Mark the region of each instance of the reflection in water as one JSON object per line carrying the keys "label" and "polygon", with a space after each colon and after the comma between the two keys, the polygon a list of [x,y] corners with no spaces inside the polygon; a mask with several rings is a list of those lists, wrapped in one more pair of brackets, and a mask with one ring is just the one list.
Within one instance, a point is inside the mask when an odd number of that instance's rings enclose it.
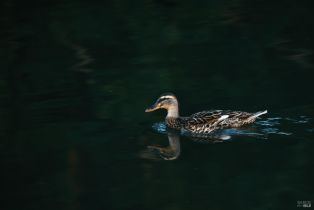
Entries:
{"label": "reflection in water", "polygon": [[310,57],[313,53],[312,50],[304,48],[297,47],[293,46],[293,42],[290,40],[281,40],[271,44],[271,48],[272,47],[277,50],[279,55],[283,58],[289,60],[290,60],[303,67],[304,68],[313,68],[313,63],[312,65]]}
{"label": "reflection in water", "polygon": [[[141,157],[147,159],[151,159],[156,160],[160,159],[165,160],[174,160],[178,158],[181,152],[180,145],[180,135],[188,137],[195,142],[200,143],[220,143],[224,142],[229,141],[234,137],[251,137],[257,139],[268,139],[268,135],[273,134],[278,135],[289,136],[295,133],[291,131],[282,131],[280,127],[282,124],[286,124],[288,123],[296,125],[299,124],[307,124],[312,119],[306,116],[301,116],[298,118],[293,118],[285,117],[287,118],[277,117],[267,118],[267,119],[258,121],[252,126],[243,128],[239,128],[221,129],[206,135],[195,135],[191,133],[183,131],[180,132],[172,129],[167,128],[164,122],[159,122],[153,124],[152,128],[159,133],[168,135],[169,145],[165,147],[159,146],[147,146],[147,149],[141,153]],[[313,128],[304,129],[310,133],[314,130]]]}
{"label": "reflection in water", "polygon": [[147,146],[147,149],[142,152],[141,155],[142,158],[148,159],[159,160],[157,159],[168,160],[174,160],[178,158],[181,152],[180,142],[180,138],[177,132],[178,131],[176,131],[172,129],[167,129],[167,133],[169,142],[169,145],[165,147],[157,146]]}
{"label": "reflection in water", "polygon": [[79,169],[79,155],[76,149],[74,148],[73,148],[69,150],[67,156],[68,165],[67,172],[67,177],[68,189],[71,193],[72,197],[70,205],[71,205],[72,209],[78,209],[79,207],[79,203],[78,198],[81,191],[81,187],[78,181],[77,180],[78,177],[80,172],[78,169]]}
{"label": "reflection in water", "polygon": [[[70,68],[78,72],[89,74],[93,72],[93,69],[88,67],[95,59],[88,53],[88,49],[78,43],[76,43],[70,39],[70,38],[66,32],[59,24],[55,23],[53,28],[57,38],[67,47],[75,52],[75,57],[77,58],[77,62]],[[93,80],[89,80],[91,81],[86,81],[92,83],[93,83]]]}

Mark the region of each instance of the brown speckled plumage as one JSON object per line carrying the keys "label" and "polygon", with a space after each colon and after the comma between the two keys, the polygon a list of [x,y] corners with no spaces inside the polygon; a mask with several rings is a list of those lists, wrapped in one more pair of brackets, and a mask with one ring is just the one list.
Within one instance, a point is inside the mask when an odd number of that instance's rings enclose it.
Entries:
{"label": "brown speckled plumage", "polygon": [[230,128],[235,128],[243,126],[254,122],[258,116],[259,116],[268,112],[266,110],[261,112],[251,113],[239,111],[221,110],[216,110],[204,111],[193,114],[188,117],[179,117],[178,103],[177,98],[172,94],[163,94],[156,102],[152,107],[146,109],[146,113],[158,109],[163,108],[169,110],[166,119],[166,123],[168,127],[176,129],[183,130],[193,133],[198,134],[207,134],[217,129]]}

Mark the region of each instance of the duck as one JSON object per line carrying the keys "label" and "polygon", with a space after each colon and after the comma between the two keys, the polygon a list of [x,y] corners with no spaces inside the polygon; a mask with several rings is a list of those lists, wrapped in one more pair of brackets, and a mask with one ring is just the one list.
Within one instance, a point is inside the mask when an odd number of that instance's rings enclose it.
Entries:
{"label": "duck", "polygon": [[267,113],[267,110],[255,112],[253,113],[241,111],[223,110],[211,110],[198,112],[193,114],[189,116],[184,117],[179,115],[179,103],[177,97],[172,93],[164,93],[157,99],[155,103],[146,109],[145,112],[152,112],[159,109],[167,109],[167,114],[165,120],[166,126],[169,128],[183,131],[188,132],[194,134],[210,134],[214,131],[221,129],[232,128],[238,128],[255,122],[258,117],[262,115]]}

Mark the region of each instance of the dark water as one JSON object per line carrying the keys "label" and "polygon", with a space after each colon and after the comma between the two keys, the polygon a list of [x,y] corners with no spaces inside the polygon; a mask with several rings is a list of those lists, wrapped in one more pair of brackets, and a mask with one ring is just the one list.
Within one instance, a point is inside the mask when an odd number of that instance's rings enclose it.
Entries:
{"label": "dark water", "polygon": [[[1,209],[163,209],[167,210],[200,209],[296,209],[302,200],[314,205],[314,121],[313,73],[314,25],[314,5],[309,1],[272,1],[268,0],[202,1],[197,2],[172,0],[130,1],[113,0],[109,1],[15,1],[6,0],[1,3],[0,20],[1,24],[0,122]],[[203,141],[167,131],[160,122],[164,119],[165,112],[144,113],[145,109],[162,93],[168,91],[175,92],[179,98],[182,115],[208,109],[226,109],[252,111],[268,109],[269,114],[263,116],[252,126],[243,130],[229,130],[225,132],[232,137],[226,141]]]}

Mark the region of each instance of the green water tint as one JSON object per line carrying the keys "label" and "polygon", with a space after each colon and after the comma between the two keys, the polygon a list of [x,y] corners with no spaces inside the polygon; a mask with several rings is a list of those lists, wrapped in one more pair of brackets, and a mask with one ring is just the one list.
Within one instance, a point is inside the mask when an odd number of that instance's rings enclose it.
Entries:
{"label": "green water tint", "polygon": [[[313,7],[306,1],[206,1],[197,2],[168,0],[127,2],[120,0],[88,3],[81,1],[33,1],[17,2],[6,0],[1,5],[0,62],[0,160],[2,182],[1,209],[181,209],[296,209],[299,201],[313,201],[313,135],[314,99],[311,94],[313,77]],[[223,109],[252,111],[268,109],[269,114],[256,122],[251,129],[266,136],[262,138],[250,135],[232,135],[231,141],[211,144],[194,141],[189,136],[179,135],[180,149],[179,157],[167,162],[159,156],[153,160],[142,155],[148,147],[169,147],[168,135],[156,131],[151,126],[163,120],[165,113],[161,111],[147,115],[144,111],[159,94],[168,91],[174,92],[180,101],[180,113],[187,116],[198,111],[213,109]]]}

